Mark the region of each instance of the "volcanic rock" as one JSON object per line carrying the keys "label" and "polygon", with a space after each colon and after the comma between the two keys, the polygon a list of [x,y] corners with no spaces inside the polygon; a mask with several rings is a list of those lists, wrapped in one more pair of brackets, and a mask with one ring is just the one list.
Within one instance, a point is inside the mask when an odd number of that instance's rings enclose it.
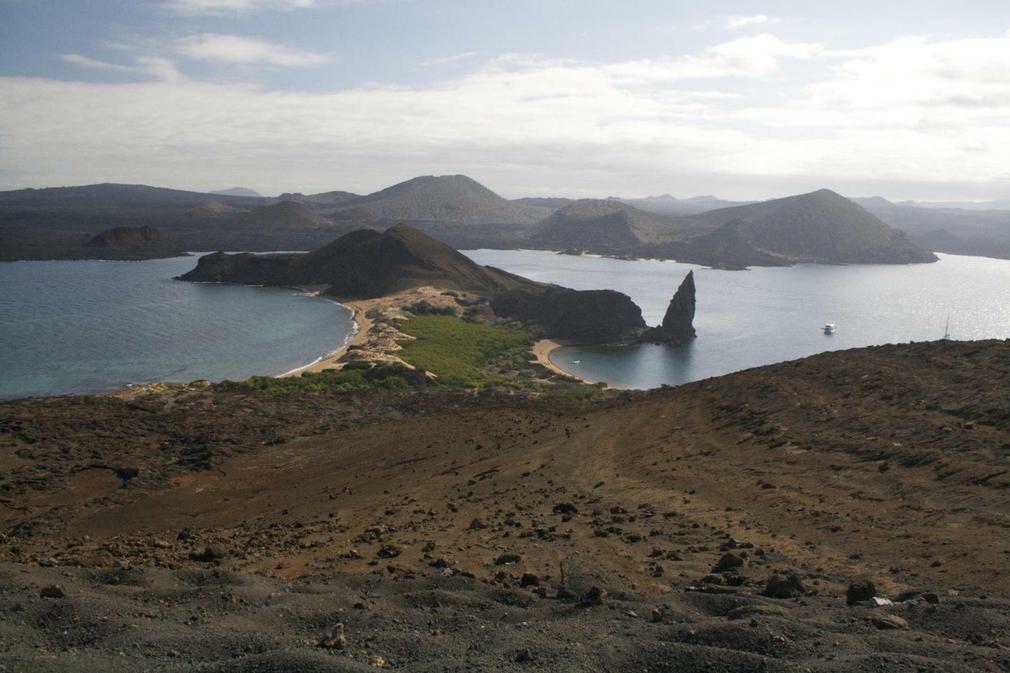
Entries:
{"label": "volcanic rock", "polygon": [[846,599],[847,605],[851,606],[874,598],[876,594],[876,590],[873,582],[867,579],[850,583],[846,593]]}
{"label": "volcanic rock", "polygon": [[795,573],[790,573],[784,576],[777,574],[772,575],[767,580],[763,594],[771,598],[786,599],[795,597],[803,594],[806,590],[799,577]]}

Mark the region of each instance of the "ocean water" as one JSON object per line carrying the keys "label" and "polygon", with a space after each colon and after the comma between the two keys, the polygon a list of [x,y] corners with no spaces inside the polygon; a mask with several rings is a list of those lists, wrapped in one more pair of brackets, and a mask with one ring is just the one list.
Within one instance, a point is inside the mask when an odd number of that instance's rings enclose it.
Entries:
{"label": "ocean water", "polygon": [[176,281],[172,278],[195,267],[197,256],[137,262],[85,261],[19,262],[0,263],[0,398],[109,391],[152,381],[186,382],[198,379],[241,379],[256,374],[277,374],[302,366],[341,347],[354,328],[350,310],[336,303],[308,296],[293,289],[261,288]]}
{"label": "ocean water", "polygon": [[[579,289],[615,289],[628,295],[642,308],[647,324],[659,324],[673,294],[687,271],[694,269],[697,288],[696,341],[681,349],[648,344],[634,347],[572,347],[555,350],[550,357],[556,365],[581,377],[622,387],[643,389],[678,384],[827,351],[890,343],[934,340],[943,337],[948,317],[952,339],[1010,338],[1010,261],[942,254],[938,263],[917,265],[862,265],[840,266],[805,265],[783,268],[756,268],[746,271],[724,271],[665,261],[628,261],[585,256],[577,257],[538,251],[479,250],[466,252],[472,259],[528,277]],[[825,335],[821,328],[828,322],[838,325],[834,335]]]}

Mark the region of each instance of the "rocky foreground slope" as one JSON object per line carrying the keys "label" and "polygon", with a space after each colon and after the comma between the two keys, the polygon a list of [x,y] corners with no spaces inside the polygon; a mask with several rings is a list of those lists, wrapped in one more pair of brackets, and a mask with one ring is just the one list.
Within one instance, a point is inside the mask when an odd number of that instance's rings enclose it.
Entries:
{"label": "rocky foreground slope", "polygon": [[413,392],[308,390],[283,394],[199,385],[118,397],[27,400],[0,404],[0,664],[13,671],[367,671],[380,667],[414,671],[1010,671],[1010,466],[1010,344],[938,342],[830,353],[666,390],[591,401],[556,395],[530,397],[425,388]]}

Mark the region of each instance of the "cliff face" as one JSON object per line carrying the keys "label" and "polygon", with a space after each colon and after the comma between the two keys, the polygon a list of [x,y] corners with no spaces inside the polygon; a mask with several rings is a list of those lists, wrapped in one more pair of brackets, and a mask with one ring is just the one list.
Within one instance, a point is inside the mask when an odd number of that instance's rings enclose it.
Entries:
{"label": "cliff face", "polygon": [[583,343],[599,343],[623,341],[637,336],[646,326],[639,307],[626,295],[612,290],[595,290],[581,291],[555,286],[551,286],[540,290],[519,288],[495,297],[490,306],[497,315],[535,324],[542,328],[543,334],[552,338],[577,341]]}
{"label": "cliff face", "polygon": [[644,332],[641,337],[642,341],[678,346],[686,344],[697,335],[693,325],[696,307],[696,291],[693,273],[691,270],[684,279],[671,300],[661,325]]}

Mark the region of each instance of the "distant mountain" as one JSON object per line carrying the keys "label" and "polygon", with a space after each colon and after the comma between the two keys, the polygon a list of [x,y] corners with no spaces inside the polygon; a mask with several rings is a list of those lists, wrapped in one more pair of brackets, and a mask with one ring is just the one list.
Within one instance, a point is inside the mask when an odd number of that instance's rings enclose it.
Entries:
{"label": "distant mountain", "polygon": [[902,232],[893,229],[859,205],[830,190],[824,189],[812,193],[707,212],[686,219],[711,229],[710,233],[690,240],[680,251],[684,258],[699,263],[733,267],[807,262],[822,263],[912,263],[936,261],[936,257],[912,241]]}
{"label": "distant mountain", "polygon": [[318,214],[302,203],[291,201],[281,201],[277,203],[258,207],[252,210],[239,213],[234,220],[236,226],[257,230],[308,229],[323,227],[330,227],[334,224],[324,217]]}
{"label": "distant mountain", "polygon": [[1001,200],[981,201],[946,201],[942,202],[924,201],[904,201],[897,204],[923,208],[967,210],[976,211],[1010,210],[1010,199],[999,199]]}
{"label": "distant mountain", "polygon": [[135,248],[164,242],[165,238],[161,231],[153,227],[117,227],[99,233],[84,244],[88,247],[115,248]]}
{"label": "distant mountain", "polygon": [[56,240],[47,240],[45,245],[32,246],[32,238],[16,237],[9,246],[0,239],[0,261],[19,259],[58,260],[144,260],[183,256],[187,254],[186,248],[178,239],[150,226],[114,227],[93,235],[89,234],[78,236],[67,234]]}
{"label": "distant mountain", "polygon": [[214,219],[227,217],[234,214],[242,211],[241,209],[227,204],[220,201],[207,201],[191,208],[188,213],[196,218],[201,218]]}
{"label": "distant mountain", "polygon": [[635,254],[650,245],[672,241],[683,236],[682,228],[672,219],[643,211],[618,200],[581,199],[570,203],[552,214],[531,229],[527,242],[530,246],[543,249],[588,251],[606,254]]}
{"label": "distant mountain", "polygon": [[672,216],[681,216],[697,214],[712,210],[746,204],[751,202],[735,202],[722,200],[712,196],[699,196],[686,199],[679,199],[668,194],[635,199],[618,199],[641,210],[657,214]]}
{"label": "distant mountain", "polygon": [[339,206],[356,199],[361,199],[360,195],[344,191],[335,190],[306,196],[300,193],[287,193],[281,194],[277,199],[282,200],[295,201],[306,204],[318,210],[325,210],[333,206]]}
{"label": "distant mountain", "polygon": [[[746,204],[752,202],[737,202],[722,200],[712,196],[698,196],[685,199],[679,199],[668,194],[639,198],[626,198],[611,196],[603,201],[619,201],[643,211],[666,216],[680,216],[696,214],[720,208]],[[559,197],[527,197],[513,200],[516,203],[558,210],[572,203],[574,199]]]}
{"label": "distant mountain", "polygon": [[[0,192],[0,259],[44,259],[64,256],[100,231],[118,227],[156,226],[189,250],[300,250],[316,248],[347,232],[364,227],[379,230],[404,222],[455,248],[537,248],[586,251],[609,255],[672,258],[724,266],[822,261],[826,262],[925,261],[929,256],[850,201],[828,191],[683,215],[671,215],[647,211],[621,200],[506,200],[464,175],[418,177],[363,197],[340,190],[311,195],[289,194],[282,199],[189,192],[138,185],[108,184]],[[1010,256],[1010,212],[919,208],[873,199],[865,205],[886,223],[906,231],[914,242],[943,246],[942,251]],[[726,202],[708,196],[681,200],[666,195],[633,201],[655,210],[709,208]]]}
{"label": "distant mountain", "polygon": [[[30,190],[0,193],[0,259],[48,259],[80,254],[81,242],[106,229],[145,226],[157,227],[189,250],[242,250],[259,251],[313,249],[358,226],[344,222],[333,222],[306,204],[267,198],[207,194],[137,185],[101,184],[76,187]],[[119,258],[111,249],[96,247],[87,250],[88,257]]]}
{"label": "distant mountain", "polygon": [[523,198],[515,199],[512,202],[524,205],[550,209],[551,210],[557,210],[571,203],[573,199],[561,197],[527,197]]}
{"label": "distant mountain", "polygon": [[935,261],[935,256],[851,201],[828,189],[809,194],[714,210],[689,216],[666,216],[644,211],[620,200],[579,200],[566,205],[530,229],[524,244],[534,248],[589,252],[609,255],[668,258],[726,268],[742,268],[752,265],[785,265],[806,262],[829,263],[903,263]]}
{"label": "distant mountain", "polygon": [[251,197],[261,197],[262,195],[251,189],[236,186],[228,189],[214,191],[210,192],[212,194],[228,196]]}
{"label": "distant mountain", "polygon": [[166,235],[158,228],[147,226],[138,227],[118,227],[100,232],[82,245],[86,249],[81,257],[91,257],[93,252],[105,259],[139,260],[183,256],[187,252],[179,241]]}
{"label": "distant mountain", "polygon": [[506,200],[472,179],[463,175],[418,177],[371,194],[345,201],[338,210],[353,209],[376,220],[391,222],[435,222],[449,224],[533,224],[549,214],[549,209],[520,204]]}
{"label": "distant mountain", "polygon": [[[35,189],[32,188],[0,193],[0,205],[4,206],[17,205],[21,206],[74,207],[195,206],[212,199],[205,193],[129,184],[103,183],[92,185]],[[217,199],[229,203],[249,203],[258,200],[244,197],[217,195]]]}
{"label": "distant mountain", "polygon": [[893,203],[880,197],[854,199],[886,223],[907,233],[914,240],[931,250],[955,254],[984,256],[1010,259],[1010,210],[980,210],[911,205],[907,202]]}

